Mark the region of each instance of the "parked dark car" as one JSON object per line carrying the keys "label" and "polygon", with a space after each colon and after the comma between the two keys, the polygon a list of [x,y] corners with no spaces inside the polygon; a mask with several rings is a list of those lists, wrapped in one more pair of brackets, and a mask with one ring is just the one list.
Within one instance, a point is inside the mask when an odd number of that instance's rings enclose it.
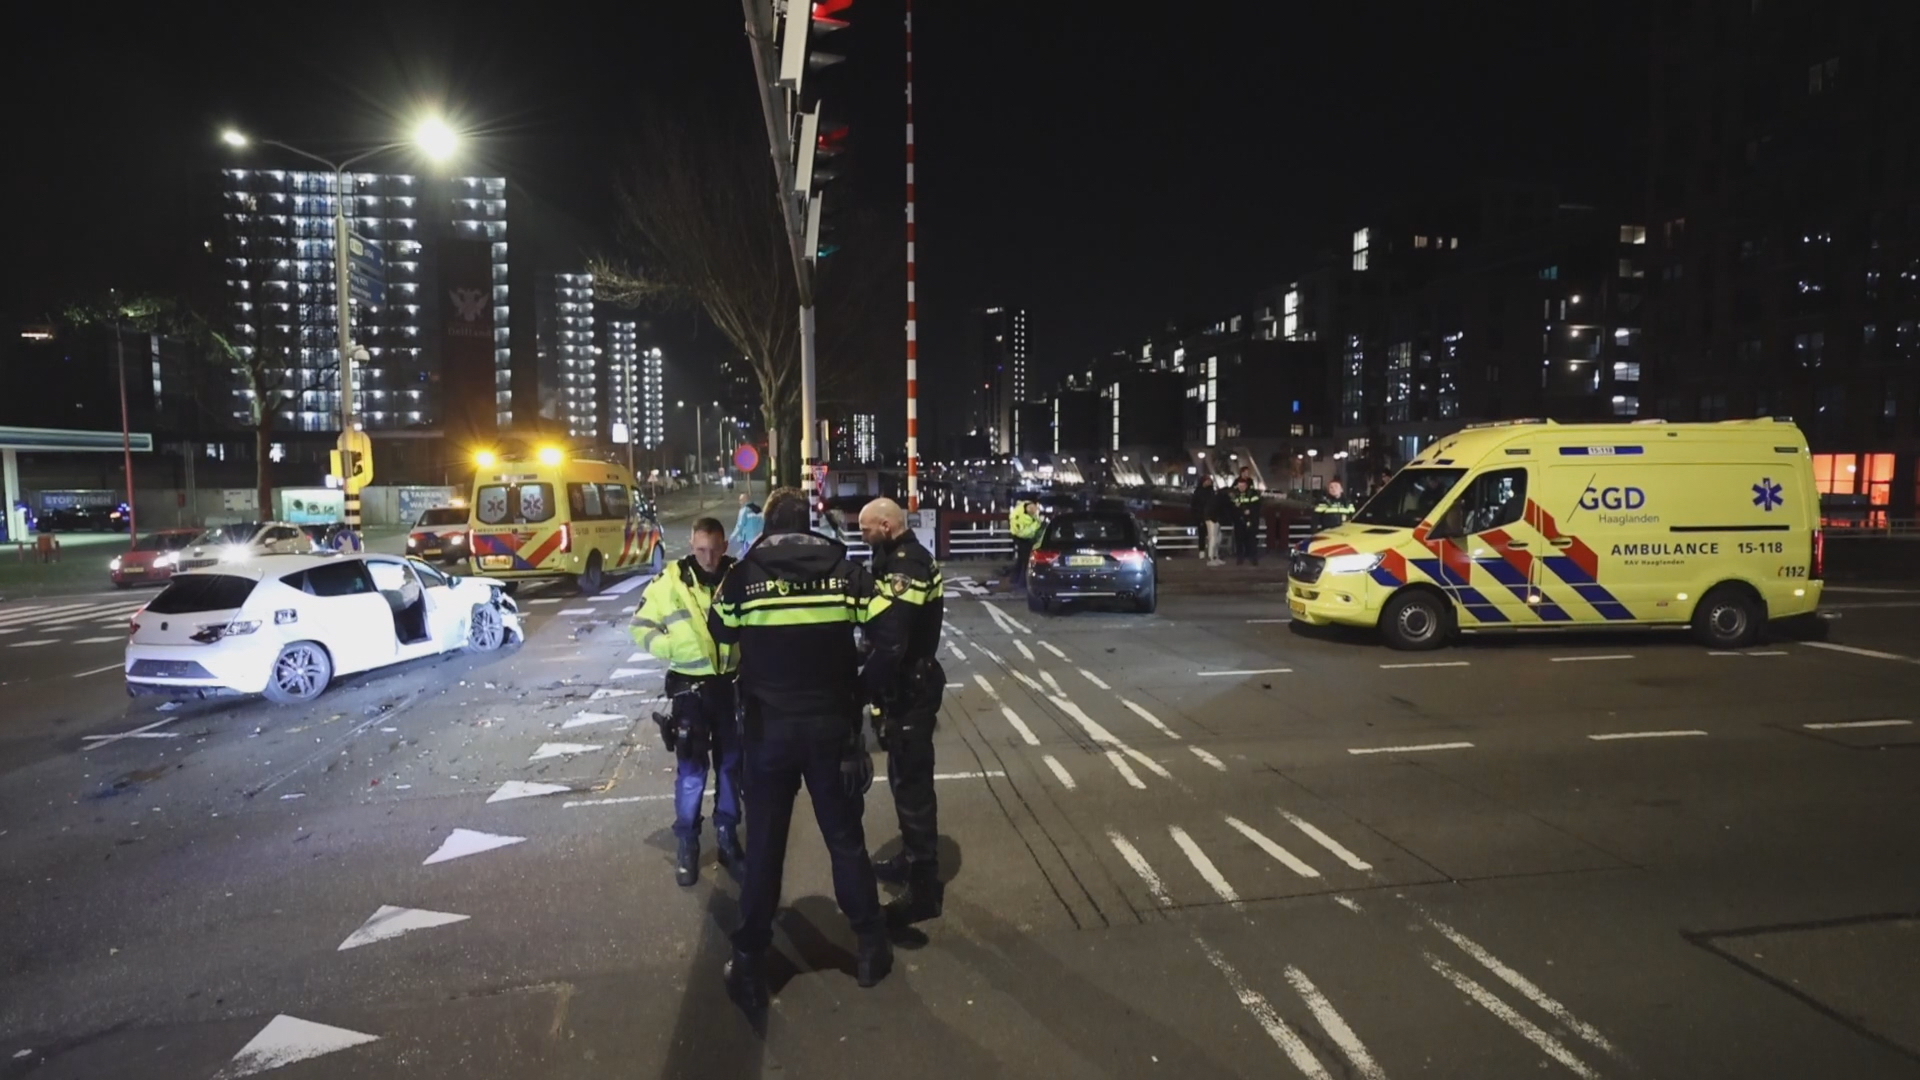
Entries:
{"label": "parked dark car", "polygon": [[1112,599],[1131,604],[1134,610],[1150,614],[1157,606],[1156,554],[1150,535],[1132,515],[1121,511],[1062,512],[1049,521],[1029,560],[1027,587],[1029,610],[1050,613],[1069,602]]}
{"label": "parked dark car", "polygon": [[129,523],[129,515],[124,507],[91,506],[47,509],[35,518],[34,527],[40,533],[89,531],[102,532],[127,531]]}

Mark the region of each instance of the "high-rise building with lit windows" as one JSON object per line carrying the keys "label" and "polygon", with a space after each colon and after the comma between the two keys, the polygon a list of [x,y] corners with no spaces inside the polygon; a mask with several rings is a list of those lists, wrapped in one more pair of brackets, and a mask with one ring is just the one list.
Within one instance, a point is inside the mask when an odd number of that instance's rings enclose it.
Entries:
{"label": "high-rise building with lit windows", "polygon": [[607,378],[608,421],[610,441],[616,444],[624,444],[638,440],[641,369],[641,351],[638,344],[636,322],[614,320],[605,323],[605,343],[602,352]]}
{"label": "high-rise building with lit windows", "polygon": [[646,350],[643,359],[640,387],[640,445],[647,449],[659,449],[664,443],[664,365],[661,348],[654,347]]}
{"label": "high-rise building with lit windows", "polygon": [[608,424],[610,441],[616,444],[632,443],[646,450],[659,449],[664,437],[663,353],[658,347],[642,348],[639,343],[637,323],[630,321],[611,321],[606,324],[605,341],[602,358],[606,371],[608,391]]}
{"label": "high-rise building with lit windows", "polygon": [[[351,230],[377,248],[385,267],[385,294],[353,303],[354,339],[369,355],[354,371],[357,422],[368,431],[459,428],[463,431],[511,425],[506,181],[497,177],[423,177],[403,174],[348,173],[345,186]],[[340,412],[335,284],[336,177],[331,171],[228,168],[221,177],[223,227],[220,257],[233,328],[243,349],[267,354],[282,398],[274,426],[289,433],[337,431]],[[245,421],[253,410],[248,388],[236,382],[233,413]]]}
{"label": "high-rise building with lit windows", "polygon": [[985,438],[989,453],[1012,454],[1020,441],[1017,425],[1019,417],[1018,404],[1027,400],[1028,318],[1024,308],[989,307],[979,312],[979,389],[974,396],[979,403],[972,427],[976,436]]}
{"label": "high-rise building with lit windows", "polygon": [[872,464],[878,460],[877,432],[877,416],[871,413],[854,413],[847,416],[844,422],[834,425],[834,435],[833,456],[836,461],[858,464]]}
{"label": "high-rise building with lit windows", "polygon": [[600,351],[596,344],[593,276],[585,273],[552,273],[541,277],[537,307],[539,367],[542,415],[573,438],[591,440],[600,437]]}

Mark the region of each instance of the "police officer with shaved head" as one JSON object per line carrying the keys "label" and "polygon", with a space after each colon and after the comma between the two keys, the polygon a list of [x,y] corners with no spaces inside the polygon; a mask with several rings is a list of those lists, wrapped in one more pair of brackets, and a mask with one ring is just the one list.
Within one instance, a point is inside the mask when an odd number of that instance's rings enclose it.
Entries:
{"label": "police officer with shaved head", "polygon": [[874,553],[870,566],[877,593],[866,628],[878,651],[886,641],[904,644],[902,654],[885,659],[892,678],[876,687],[873,701],[880,741],[888,756],[888,781],[896,808],[902,843],[901,854],[874,865],[879,881],[906,886],[903,894],[886,907],[889,923],[898,926],[939,917],[943,904],[943,884],[939,876],[933,733],[947,677],[936,656],[943,624],[943,578],[937,561],[910,531],[904,510],[892,499],[880,498],[866,504],[859,516],[860,532]]}

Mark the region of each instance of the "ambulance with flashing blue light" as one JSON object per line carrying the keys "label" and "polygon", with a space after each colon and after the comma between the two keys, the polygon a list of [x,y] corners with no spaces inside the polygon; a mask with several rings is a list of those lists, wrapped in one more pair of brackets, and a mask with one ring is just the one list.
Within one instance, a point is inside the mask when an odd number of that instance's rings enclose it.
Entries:
{"label": "ambulance with flashing blue light", "polygon": [[626,466],[593,453],[550,444],[542,447],[478,452],[469,506],[468,561],[474,573],[511,582],[570,577],[584,594],[598,592],[607,576],[647,570],[657,574],[664,563],[662,536]]}
{"label": "ambulance with flashing blue light", "polygon": [[1823,584],[1823,536],[1811,454],[1805,436],[1789,419],[1763,418],[1713,423],[1566,424],[1533,419],[1472,425],[1427,447],[1342,526],[1312,536],[1292,555],[1286,601],[1296,624],[1376,628],[1390,648],[1413,650],[1439,648],[1459,633],[1610,627],[1686,628],[1711,649],[1739,649],[1759,642],[1772,621],[1816,614]]}

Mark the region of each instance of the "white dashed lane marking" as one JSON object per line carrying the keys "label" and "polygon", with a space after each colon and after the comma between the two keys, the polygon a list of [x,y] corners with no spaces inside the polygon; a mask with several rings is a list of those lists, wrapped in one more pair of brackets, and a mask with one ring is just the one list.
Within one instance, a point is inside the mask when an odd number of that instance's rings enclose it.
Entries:
{"label": "white dashed lane marking", "polygon": [[1695,729],[1673,730],[1593,734],[1586,737],[1592,741],[1606,741],[1687,737],[1703,737],[1708,735],[1707,731]]}
{"label": "white dashed lane marking", "polygon": [[1611,654],[1607,655],[1551,657],[1551,662],[1559,663],[1564,662],[1583,662],[1616,661],[1630,660],[1635,658],[1633,654]]}
{"label": "white dashed lane marking", "polygon": [[1920,663],[1920,660],[1892,653],[1826,642],[1802,642],[1805,647],[1813,648],[1862,657],[1910,663]]}
{"label": "white dashed lane marking", "polygon": [[1195,673],[1200,677],[1229,677],[1292,673],[1293,669],[1283,668],[1275,668],[1271,669],[1256,669],[1209,671],[1202,671]]}
{"label": "white dashed lane marking", "polygon": [[1474,744],[1470,742],[1441,743],[1382,747],[1358,748],[1348,748],[1348,754],[1353,755],[1404,753],[1453,750],[1473,748]]}
{"label": "white dashed lane marking", "polygon": [[1882,719],[1841,722],[1807,723],[1802,726],[1809,730],[1845,730],[1910,726],[1915,722],[1907,719]]}

